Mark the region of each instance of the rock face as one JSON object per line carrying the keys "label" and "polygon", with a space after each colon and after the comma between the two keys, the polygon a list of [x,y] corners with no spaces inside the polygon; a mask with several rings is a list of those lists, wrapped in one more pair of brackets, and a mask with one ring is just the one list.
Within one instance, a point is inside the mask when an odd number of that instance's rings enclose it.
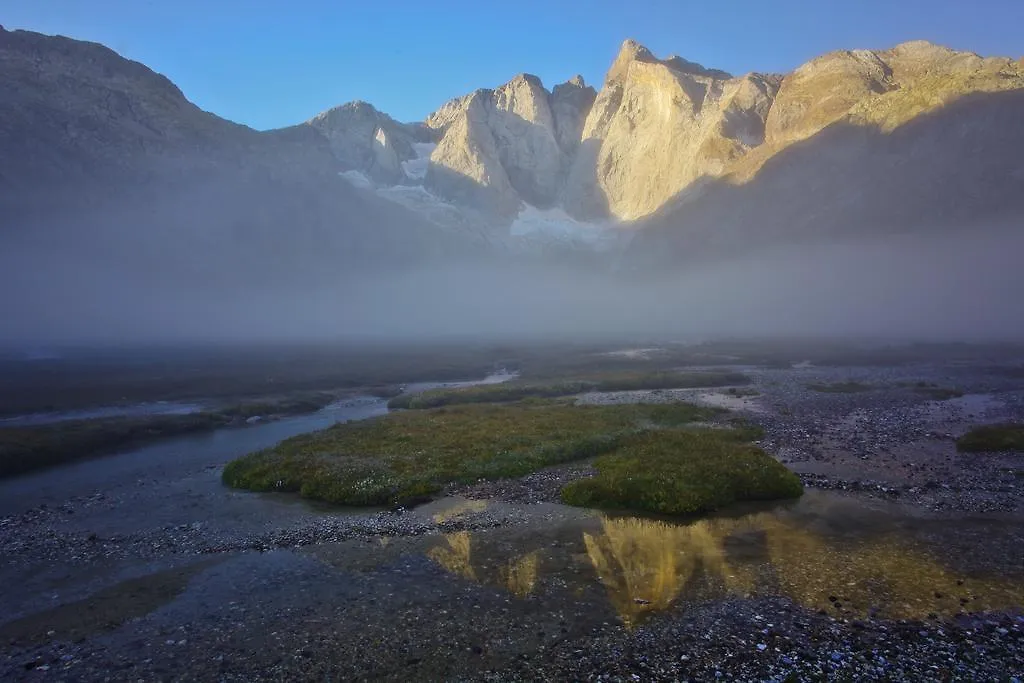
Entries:
{"label": "rock face", "polygon": [[874,53],[866,50],[855,50],[830,53],[805,64],[786,77],[778,93],[774,109],[768,118],[766,128],[766,139],[771,144],[784,144],[807,138],[847,113],[852,106],[869,96],[886,92],[895,87],[892,78],[892,69]]}
{"label": "rock face", "polygon": [[739,78],[676,58],[658,61],[647,49],[632,41],[625,41],[583,126],[581,143],[564,188],[563,199],[566,209],[576,217],[594,219],[610,216],[630,221],[653,212],[699,177],[719,175],[728,164],[762,142],[766,119],[779,84],[779,78],[752,74]]}
{"label": "rock face", "polygon": [[[75,263],[98,263],[107,273],[134,268],[133,283],[165,273],[170,283],[186,271],[195,282],[207,277],[222,283],[229,272],[238,282],[271,280],[275,277],[335,277],[340,270],[383,263],[409,262],[457,248],[437,228],[397,205],[354,190],[337,175],[344,167],[338,150],[350,151],[310,124],[262,133],[217,117],[194,106],[168,79],[97,44],[29,32],[0,30],[0,216],[0,256],[25,260],[63,258]],[[367,163],[383,175],[395,173],[395,159],[410,153],[405,128],[363,108],[362,120],[375,120],[376,130],[370,132]],[[331,115],[321,122],[329,135]]]}
{"label": "rock face", "polygon": [[[1024,210],[1023,139],[1024,60],[986,58],[917,41],[882,51],[840,51],[824,55],[783,76],[752,73],[738,77],[673,56],[662,60],[634,41],[624,42],[598,94],[578,76],[547,91],[537,77],[522,73],[497,89],[484,89],[450,100],[420,124],[400,123],[363,101],[344,104],[291,128],[260,133],[198,109],[166,78],[99,45],[22,31],[0,31],[0,231],[44,248],[74,231],[110,234],[111,241],[133,238],[140,224],[168,241],[153,251],[164,258],[176,243],[200,240],[211,261],[244,257],[254,267],[316,251],[326,274],[344,266],[458,252],[464,243],[506,246],[525,215],[536,224],[569,224],[576,233],[595,222],[633,222],[631,258],[669,266],[681,259],[820,235],[943,224],[966,224]],[[180,258],[197,259],[185,246]]]}
{"label": "rock face", "polygon": [[507,173],[500,162],[497,144],[489,125],[490,95],[487,91],[479,91],[462,102],[462,110],[451,118],[441,139],[432,154],[424,182],[425,186],[440,196],[475,209],[492,210],[500,214],[515,213],[519,202]]}
{"label": "rock face", "polygon": [[[998,58],[988,59],[922,42],[905,43],[887,51],[836,51],[812,60],[786,76],[752,73],[737,77],[675,56],[660,60],[636,41],[624,41],[598,94],[578,76],[548,92],[537,78],[523,73],[495,90],[481,90],[450,101],[426,118],[424,128],[440,138],[424,174],[424,187],[433,195],[485,217],[484,223],[501,230],[529,207],[564,210],[574,221],[610,223],[636,222],[652,233],[674,223],[687,223],[686,234],[694,232],[693,202],[706,206],[720,184],[748,184],[771,162],[797,144],[814,144],[832,164],[822,172],[820,159],[804,161],[815,175],[787,184],[778,178],[780,196],[802,192],[801,183],[816,187],[837,166],[852,174],[835,187],[872,186],[874,181],[857,177],[857,172],[884,176],[871,163],[860,169],[842,166],[858,154],[849,140],[838,146],[829,132],[836,126],[891,132],[968,95],[1023,88],[1020,63]],[[347,164],[386,184],[405,180],[399,168],[408,158],[411,145],[408,129],[375,111],[361,119],[338,125],[336,154]],[[931,168],[915,176],[895,177],[890,181],[920,202],[932,189],[914,184],[935,174]],[[724,219],[721,225],[735,225],[703,240],[717,243],[742,242],[744,228]],[[868,214],[867,204],[836,199],[834,204],[855,222]],[[951,156],[941,158],[944,142],[934,139],[921,143],[939,150],[933,160],[939,172],[963,162]],[[801,195],[784,201],[785,206],[805,206],[808,216],[821,214],[813,207],[818,197]],[[353,147],[349,132],[358,130],[359,155],[344,152]],[[884,145],[875,143],[872,154],[885,157]],[[804,219],[790,215],[786,220],[796,226]],[[935,181],[955,193],[949,181]],[[756,226],[758,217],[750,216],[745,223]]]}
{"label": "rock face", "polygon": [[678,263],[683,254],[698,258],[722,257],[761,247],[813,240],[1003,225],[1024,213],[1024,173],[1020,160],[1024,147],[1024,129],[1017,123],[1024,118],[1024,71],[1020,63],[1003,58],[984,58],[917,41],[876,53],[836,53],[814,60],[785,79],[767,118],[767,142],[725,170],[720,178],[701,187],[640,223],[632,248],[635,264]]}
{"label": "rock face", "polygon": [[358,170],[364,172],[376,181],[389,184],[397,184],[405,178],[400,162],[416,158],[413,143],[428,139],[418,127],[400,123],[365,102],[355,101],[326,111],[313,118],[305,124],[317,130],[329,141],[331,149],[338,161],[345,170]]}
{"label": "rock face", "polygon": [[[552,206],[556,198],[566,163],[565,141],[571,134],[563,133],[563,144],[559,142],[559,125],[564,132],[573,128],[580,117],[580,106],[586,101],[586,87],[581,83],[574,87],[578,92],[562,91],[558,120],[552,108],[552,98],[535,75],[520,74],[496,90],[481,90],[471,95],[448,103],[428,118],[427,126],[444,129],[444,135],[432,155],[425,185],[442,196],[456,201],[468,199],[477,208],[490,208],[498,214],[516,213],[520,200],[542,207]],[[480,186],[474,191],[463,186],[467,177]]]}
{"label": "rock face", "polygon": [[574,154],[581,140],[583,126],[596,98],[596,91],[585,83],[582,76],[577,75],[568,81],[555,86],[551,95],[551,107],[555,125],[556,138],[562,151],[570,157]]}
{"label": "rock face", "polygon": [[0,30],[0,145],[5,163],[0,173],[5,183],[31,189],[57,175],[66,179],[89,178],[100,164],[103,168],[129,170],[142,159],[160,156],[168,161],[177,154],[206,146],[229,147],[247,132],[244,128],[222,120],[193,106],[169,80],[134,61],[126,60],[102,45],[23,31]]}

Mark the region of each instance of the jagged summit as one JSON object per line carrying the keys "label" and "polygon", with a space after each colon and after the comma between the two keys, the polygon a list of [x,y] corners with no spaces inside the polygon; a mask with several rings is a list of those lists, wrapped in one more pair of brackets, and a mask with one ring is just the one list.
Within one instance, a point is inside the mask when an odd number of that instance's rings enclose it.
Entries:
{"label": "jagged summit", "polygon": [[891,54],[902,54],[933,55],[939,53],[952,54],[956,53],[965,54],[969,54],[980,58],[976,53],[966,53],[923,39],[919,39],[902,42],[884,52]]}
{"label": "jagged summit", "polygon": [[[11,191],[0,197],[0,210],[86,179],[105,176],[96,169],[120,169],[120,177],[161,176],[150,169],[182,169],[180,177],[193,177],[193,168],[274,169],[265,175],[300,178],[312,170],[318,182],[346,182],[408,206],[428,206],[468,233],[508,236],[519,216],[548,211],[580,225],[669,219],[707,240],[727,240],[714,226],[731,225],[735,240],[760,223],[762,204],[798,206],[821,221],[830,214],[816,209],[829,193],[815,190],[833,168],[846,175],[832,187],[869,187],[873,178],[888,178],[893,195],[911,221],[923,221],[940,202],[988,213],[1024,195],[1018,162],[1007,161],[1021,119],[990,112],[968,120],[955,105],[961,100],[1003,102],[1000,112],[1018,107],[1011,91],[1024,91],[1024,60],[980,56],[923,41],[909,41],[885,50],[839,50],[817,57],[786,75],[747,74],[738,77],[673,55],[661,60],[636,40],[624,40],[599,92],[577,75],[548,90],[537,75],[520,72],[501,85],[479,89],[448,101],[420,123],[401,123],[361,99],[343,103],[289,129],[259,133],[199,110],[168,79],[97,44],[29,32],[0,30],[0,155],[9,162],[0,173]],[[703,223],[688,208],[711,187],[752,185],[771,170],[778,181],[769,197],[749,201],[743,226],[726,216],[741,202],[702,203]],[[837,131],[856,131],[865,139],[919,135],[901,158],[907,172],[888,173],[893,157],[882,144],[836,148]],[[867,194],[833,211],[853,216],[872,214],[872,224],[884,223],[883,206]],[[812,147],[818,155],[799,164],[783,164],[793,147]],[[948,118],[948,128],[926,134],[933,118]]]}
{"label": "jagged summit", "polygon": [[698,63],[687,60],[677,55],[672,55],[662,61],[675,71],[682,73],[706,77],[715,79],[726,80],[733,78],[732,74],[718,69],[713,69],[707,68]]}
{"label": "jagged summit", "polygon": [[495,89],[483,89],[450,101],[428,117],[426,125],[442,134],[441,143],[432,155],[426,178],[428,187],[442,197],[507,216],[515,213],[523,201],[541,207],[558,206],[579,220],[637,220],[654,213],[699,181],[724,176],[743,178],[753,176],[769,157],[847,117],[891,127],[966,91],[1015,88],[1017,65],[1006,60],[988,60],[923,41],[908,41],[885,51],[840,50],[817,57],[786,75],[751,73],[739,77],[673,55],[661,60],[634,38],[623,41],[599,94],[577,75],[547,92],[539,78],[522,72]]}
{"label": "jagged summit", "polygon": [[622,79],[624,77],[630,63],[637,61],[644,62],[656,61],[654,55],[645,47],[633,39],[630,38],[625,40],[622,44],[616,57],[606,75],[605,80],[606,85]]}
{"label": "jagged summit", "polygon": [[649,49],[632,39],[627,39],[622,44],[616,58],[608,72],[605,79],[606,84],[622,80],[625,76],[630,64],[635,62],[657,64],[662,64],[679,73],[718,79],[731,79],[732,75],[722,70],[706,68],[702,65],[685,59],[677,55],[672,55],[663,60],[658,59]]}
{"label": "jagged summit", "polygon": [[520,83],[524,83],[533,87],[544,88],[541,78],[533,74],[523,72],[516,75],[507,83],[502,87]]}

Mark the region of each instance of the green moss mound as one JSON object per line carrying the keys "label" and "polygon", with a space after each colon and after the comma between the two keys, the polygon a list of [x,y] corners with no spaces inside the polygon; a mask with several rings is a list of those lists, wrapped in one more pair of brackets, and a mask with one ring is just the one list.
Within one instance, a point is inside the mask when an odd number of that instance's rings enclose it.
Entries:
{"label": "green moss mound", "polygon": [[594,463],[598,473],[595,477],[572,482],[563,488],[562,499],[568,504],[577,506],[642,511],[670,515],[694,514],[711,511],[739,501],[773,500],[799,497],[804,492],[799,478],[776,460],[748,442],[749,433],[744,430],[677,430],[646,433],[627,440],[614,452],[599,457]]}
{"label": "green moss mound", "polygon": [[956,443],[957,450],[961,452],[1004,452],[1009,451],[1024,452],[1024,424],[1018,423],[1003,423],[975,427],[959,438]]}

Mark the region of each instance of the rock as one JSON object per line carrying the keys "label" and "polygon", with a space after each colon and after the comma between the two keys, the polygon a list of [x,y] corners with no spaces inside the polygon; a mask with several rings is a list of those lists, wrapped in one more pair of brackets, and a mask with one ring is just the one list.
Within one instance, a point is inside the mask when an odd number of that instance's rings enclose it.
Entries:
{"label": "rock", "polygon": [[[161,276],[150,265],[124,259],[110,275],[126,283],[169,281],[187,269],[195,283],[221,281],[225,272],[233,273],[236,284],[272,281],[287,270],[286,278],[333,276],[353,263],[365,268],[460,248],[414,213],[351,187],[337,176],[340,170],[362,164],[368,173],[383,179],[396,179],[396,160],[411,156],[410,141],[431,132],[423,126],[399,124],[369,106],[357,104],[328,112],[308,124],[264,133],[224,120],[193,105],[167,78],[100,45],[25,31],[0,32],[0,156],[6,160],[0,189],[0,213],[5,217],[6,235],[22,234],[20,257],[48,263],[69,257],[81,265],[83,277],[93,277],[88,268],[107,269],[93,255],[125,248],[144,231],[147,248],[160,255]],[[5,240],[0,254],[12,254]]]}
{"label": "rock", "polygon": [[[0,154],[5,160],[0,212],[21,234],[34,236],[58,226],[31,246],[45,252],[64,242],[62,230],[88,236],[98,255],[114,252],[134,226],[146,225],[164,262],[195,265],[195,245],[201,243],[209,278],[250,268],[260,281],[293,275],[296,262],[304,273],[334,275],[346,260],[363,266],[508,247],[509,226],[527,205],[561,210],[582,221],[632,222],[627,253],[601,263],[626,270],[665,267],[810,239],[972,224],[1024,212],[1018,151],[1024,144],[1024,60],[986,58],[917,40],[884,51],[850,50],[824,54],[784,76],[753,73],[739,77],[674,56],[662,60],[634,40],[624,41],[598,93],[578,76],[547,91],[537,77],[521,73],[503,85],[451,99],[419,124],[400,123],[366,102],[351,102],[329,110],[298,126],[261,133],[196,108],[167,78],[98,44],[22,31],[0,31]],[[392,188],[422,182],[428,191]],[[323,261],[310,267],[309,244]]]}
{"label": "rock", "polygon": [[801,66],[783,79],[765,126],[765,137],[770,144],[781,145],[807,138],[846,114],[854,105],[869,95],[888,91],[894,87],[891,68],[874,53],[866,50],[833,52],[815,59]]}
{"label": "rock", "polygon": [[434,131],[443,133],[452,122],[457,117],[469,106],[469,102],[476,94],[476,90],[474,92],[461,97],[454,98],[446,102],[437,110],[427,116],[424,123],[426,127]]}
{"label": "rock", "polygon": [[563,155],[556,138],[555,120],[550,105],[550,96],[536,76],[521,74],[496,90],[485,103],[488,116],[488,126],[494,137],[500,162],[521,199],[537,206],[549,206],[554,200],[561,182]]}
{"label": "rock", "polygon": [[499,214],[511,215],[518,211],[519,199],[499,158],[497,144],[488,124],[489,91],[479,91],[463,103],[465,108],[448,123],[443,136],[432,154],[424,183],[426,187],[440,196],[473,208],[489,210]]}
{"label": "rock", "polygon": [[480,90],[470,96],[449,102],[440,110],[428,118],[429,127],[444,127],[444,134],[432,155],[425,182],[426,186],[443,197],[502,215],[517,214],[521,199],[537,206],[552,205],[560,186],[565,157],[556,138],[556,125],[550,102],[550,96],[536,76],[521,74],[496,90]]}
{"label": "rock", "polygon": [[998,221],[1003,216],[1024,210],[1017,157],[1007,151],[1024,146],[1024,132],[1012,123],[1024,115],[1024,72],[1019,63],[1005,58],[984,58],[919,41],[876,52],[860,50],[830,53],[809,62],[782,79],[765,119],[764,142],[735,157],[713,177],[694,182],[656,216],[644,221],[631,246],[637,268],[651,268],[657,260],[677,267],[682,253],[706,260],[764,247],[866,233],[909,232]]}
{"label": "rock", "polygon": [[647,49],[630,40],[624,43],[584,124],[580,146],[570,171],[562,197],[566,210],[578,218],[597,219],[609,216],[627,221],[651,214],[700,177],[721,175],[729,163],[763,142],[765,120],[778,87],[779,78],[752,74],[739,78],[677,58],[662,61],[655,58]]}
{"label": "rock", "polygon": [[554,119],[556,140],[565,155],[573,155],[580,142],[583,126],[596,98],[597,92],[591,87],[586,85],[582,77],[578,75],[568,81],[555,86],[551,95],[551,108]]}
{"label": "rock", "polygon": [[325,111],[304,124],[319,131],[329,141],[331,149],[343,169],[362,171],[375,180],[387,184],[396,184],[405,178],[400,162],[416,158],[412,144],[417,141],[417,133],[365,102],[355,101]]}

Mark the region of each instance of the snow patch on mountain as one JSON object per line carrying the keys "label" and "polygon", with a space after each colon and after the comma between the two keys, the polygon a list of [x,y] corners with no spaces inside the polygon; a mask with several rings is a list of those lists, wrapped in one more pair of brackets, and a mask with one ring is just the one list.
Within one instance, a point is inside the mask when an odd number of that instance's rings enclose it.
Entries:
{"label": "snow patch on mountain", "polygon": [[[434,223],[447,228],[469,229],[474,232],[484,228],[486,221],[481,222],[480,214],[438,196],[416,181],[425,174],[434,143],[415,143],[418,159],[403,162],[403,168],[407,176],[407,184],[391,185],[380,185],[359,170],[347,170],[338,175],[357,188],[371,192],[384,199],[406,207]],[[591,222],[576,220],[560,208],[541,209],[529,204],[524,204],[519,213],[503,233],[515,243],[535,245],[549,243],[569,244],[600,251],[610,250],[629,237],[628,232],[618,229],[617,224],[609,221]]]}
{"label": "snow patch on mountain", "polygon": [[374,189],[374,184],[363,172],[356,170],[348,170],[346,171],[339,172],[339,176],[354,186],[360,189]]}
{"label": "snow patch on mountain", "polygon": [[622,234],[612,223],[579,221],[573,218],[560,208],[542,209],[526,204],[513,222],[510,228],[510,235],[514,237],[543,237],[573,242],[583,242],[597,249],[610,248],[620,240]]}
{"label": "snow patch on mountain", "polygon": [[421,181],[425,178],[430,161],[430,157],[433,151],[437,147],[437,143],[412,143],[413,150],[416,155],[416,158],[402,162],[402,167],[406,175],[409,179]]}

